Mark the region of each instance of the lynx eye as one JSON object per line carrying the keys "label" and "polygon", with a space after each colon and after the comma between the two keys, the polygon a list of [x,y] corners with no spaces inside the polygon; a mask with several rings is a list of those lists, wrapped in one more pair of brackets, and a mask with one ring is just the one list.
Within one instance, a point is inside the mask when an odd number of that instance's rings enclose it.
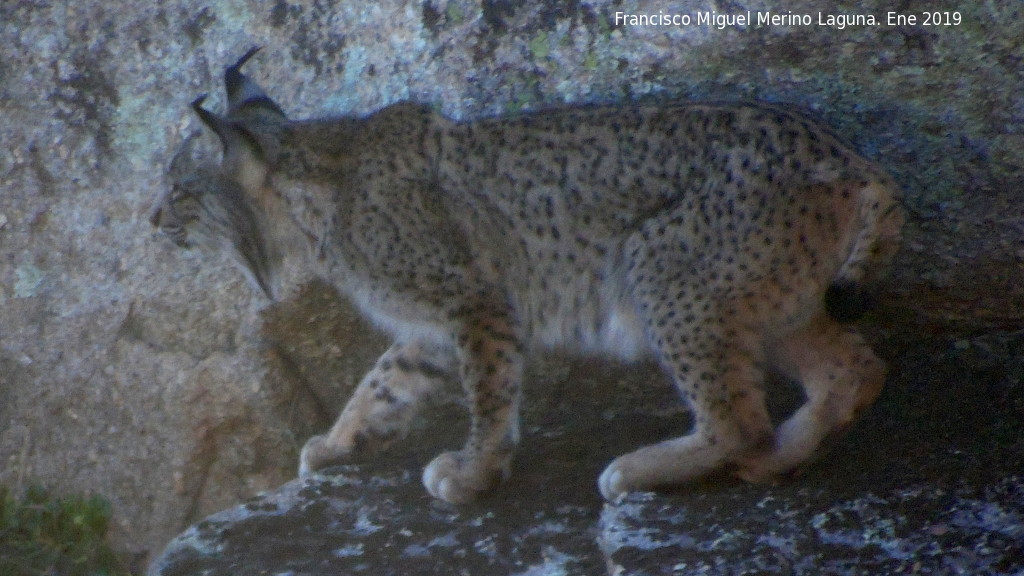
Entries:
{"label": "lynx eye", "polygon": [[185,189],[180,185],[174,185],[172,189],[168,198],[168,203],[172,205],[182,202],[188,195]]}
{"label": "lynx eye", "polygon": [[162,228],[163,233],[169,237],[176,245],[183,248],[188,248],[192,246],[188,239],[185,229],[180,224],[170,224]]}
{"label": "lynx eye", "polygon": [[191,245],[187,238],[187,231],[182,223],[181,212],[182,204],[187,198],[188,194],[175,184],[168,193],[165,199],[157,206],[153,210],[149,218],[151,224],[158,229],[161,234],[167,237],[178,246],[187,248]]}
{"label": "lynx eye", "polygon": [[188,247],[187,235],[186,230],[171,207],[167,207],[159,210],[156,216],[157,220],[156,225],[158,226],[161,233],[169,238],[177,245],[181,247]]}

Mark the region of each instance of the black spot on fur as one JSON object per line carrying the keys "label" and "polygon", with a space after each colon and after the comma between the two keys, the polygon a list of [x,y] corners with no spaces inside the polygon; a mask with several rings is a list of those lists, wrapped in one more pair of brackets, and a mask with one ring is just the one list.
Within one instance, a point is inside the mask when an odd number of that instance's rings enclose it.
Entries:
{"label": "black spot on fur", "polygon": [[835,320],[841,323],[849,323],[857,320],[874,307],[876,299],[860,285],[852,282],[839,282],[830,285],[825,294],[824,301],[826,312]]}

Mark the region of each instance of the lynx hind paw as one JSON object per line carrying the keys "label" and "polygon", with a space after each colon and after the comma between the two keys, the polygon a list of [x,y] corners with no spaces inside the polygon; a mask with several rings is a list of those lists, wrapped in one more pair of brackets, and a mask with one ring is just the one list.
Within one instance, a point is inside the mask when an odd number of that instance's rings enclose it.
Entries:
{"label": "lynx hind paw", "polygon": [[789,479],[800,475],[805,468],[801,466],[780,466],[769,458],[763,460],[741,464],[733,472],[733,476],[743,481],[751,484],[774,485],[782,483]]}
{"label": "lynx hind paw", "polygon": [[510,458],[495,467],[482,466],[463,451],[444,453],[435,458],[425,469],[423,475],[423,483],[429,493],[434,497],[452,504],[467,504],[473,502],[482,494],[494,488],[510,476]]}

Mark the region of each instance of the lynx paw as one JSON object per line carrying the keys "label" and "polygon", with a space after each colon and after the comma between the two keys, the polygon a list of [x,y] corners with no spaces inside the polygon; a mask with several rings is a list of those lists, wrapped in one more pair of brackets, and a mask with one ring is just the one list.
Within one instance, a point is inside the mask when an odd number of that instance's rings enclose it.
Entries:
{"label": "lynx paw", "polygon": [[598,485],[602,495],[613,503],[625,493],[632,492],[651,491],[664,486],[682,484],[696,480],[719,469],[726,463],[721,447],[707,442],[700,436],[692,435],[644,447],[614,459],[599,477]]}
{"label": "lynx paw", "polygon": [[623,495],[637,489],[632,484],[628,471],[628,466],[623,464],[623,458],[621,457],[616,459],[606,467],[600,476],[598,482],[599,489],[603,497],[610,502],[614,502]]}
{"label": "lynx paw", "polygon": [[777,484],[784,480],[789,476],[797,475],[799,469],[780,467],[767,460],[754,463],[745,463],[741,465],[732,473],[736,478],[752,484],[764,484],[768,485]]}
{"label": "lynx paw", "polygon": [[300,454],[299,477],[305,477],[320,469],[347,461],[352,451],[329,444],[327,435],[318,435],[310,438],[304,446]]}
{"label": "lynx paw", "polygon": [[466,504],[476,500],[479,495],[490,490],[508,478],[510,474],[510,468],[508,460],[494,468],[482,466],[478,459],[474,459],[462,451],[444,453],[435,458],[425,469],[423,475],[423,484],[432,496],[453,504]]}

